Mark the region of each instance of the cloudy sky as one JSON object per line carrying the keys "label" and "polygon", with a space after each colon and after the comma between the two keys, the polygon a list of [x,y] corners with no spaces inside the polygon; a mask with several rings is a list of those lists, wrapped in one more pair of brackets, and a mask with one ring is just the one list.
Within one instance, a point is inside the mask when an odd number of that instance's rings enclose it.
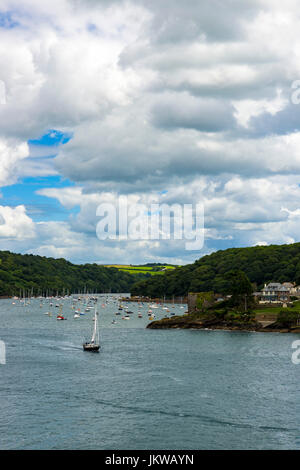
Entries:
{"label": "cloudy sky", "polygon": [[[297,0],[163,0],[42,0],[0,0],[0,249],[66,258],[74,262],[127,263],[162,262],[187,263],[215,250],[234,247],[299,241],[300,203],[300,107],[296,81],[300,79],[300,10]],[[97,206],[103,202],[115,202],[119,195],[126,195],[131,202],[195,204],[200,201],[205,206],[205,244],[200,251],[186,251],[181,240],[141,241],[101,241],[96,237]]]}

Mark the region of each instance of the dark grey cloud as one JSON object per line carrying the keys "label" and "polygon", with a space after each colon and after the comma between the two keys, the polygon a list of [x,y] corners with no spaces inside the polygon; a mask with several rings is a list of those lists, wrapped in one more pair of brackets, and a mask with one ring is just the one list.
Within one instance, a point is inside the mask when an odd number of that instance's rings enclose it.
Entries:
{"label": "dark grey cloud", "polygon": [[252,137],[259,137],[269,135],[284,135],[300,131],[300,104],[289,103],[283,110],[279,111],[275,114],[265,112],[256,117],[252,117],[249,122],[249,135]]}
{"label": "dark grey cloud", "polygon": [[194,37],[204,34],[210,40],[219,40],[224,41],[234,38],[241,37],[243,30],[243,21],[251,21],[260,9],[268,9],[266,3],[261,0],[220,0],[187,0],[184,2],[181,0],[152,0],[151,2],[147,0],[133,0],[129,2],[126,0],[69,0],[69,2],[78,8],[103,8],[130,3],[143,7],[152,13],[151,29],[154,33],[153,40],[159,42],[169,42],[192,39]]}
{"label": "dark grey cloud", "polygon": [[245,0],[241,2],[238,0],[229,0],[225,1],[219,0],[188,0],[184,2],[180,0],[163,0],[165,1],[153,0],[149,2],[145,0],[142,3],[153,12],[154,16],[152,25],[153,37],[155,42],[166,43],[190,40],[196,37],[203,35],[210,41],[226,41],[234,39],[243,35],[243,20],[251,21],[258,11],[262,3],[257,0]]}
{"label": "dark grey cloud", "polygon": [[234,115],[234,107],[228,102],[212,99],[195,98],[186,93],[176,93],[160,96],[152,108],[152,122],[155,126],[167,129],[185,128],[194,129],[204,132],[218,132],[233,128],[237,124]]}

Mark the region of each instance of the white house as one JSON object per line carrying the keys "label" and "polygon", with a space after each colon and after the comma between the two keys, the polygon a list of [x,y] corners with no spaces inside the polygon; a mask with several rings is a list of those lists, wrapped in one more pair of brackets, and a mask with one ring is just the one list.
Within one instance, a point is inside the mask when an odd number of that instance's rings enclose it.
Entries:
{"label": "white house", "polygon": [[291,290],[294,286],[293,284],[289,283],[283,283],[285,284],[277,283],[268,283],[270,284],[265,284],[265,285],[261,292],[261,302],[287,302],[290,300]]}

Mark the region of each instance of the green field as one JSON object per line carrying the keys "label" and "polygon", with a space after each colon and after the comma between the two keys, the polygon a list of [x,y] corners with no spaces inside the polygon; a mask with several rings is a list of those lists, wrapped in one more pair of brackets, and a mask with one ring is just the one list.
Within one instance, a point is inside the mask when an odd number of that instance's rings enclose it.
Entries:
{"label": "green field", "polygon": [[[281,306],[276,306],[272,307],[268,306],[262,306],[262,307],[254,309],[255,314],[258,315],[278,315],[280,311],[284,310],[285,309]],[[300,302],[299,300],[293,302],[293,308],[292,306],[293,311],[298,312],[300,312]],[[288,310],[292,307],[288,307],[287,310]]]}
{"label": "green field", "polygon": [[[278,314],[283,308],[282,306],[278,306],[276,307],[267,307],[258,309],[254,309],[254,312],[257,314]],[[296,309],[295,307],[295,311],[296,311],[300,310],[298,308]]]}
{"label": "green field", "polygon": [[120,271],[135,274],[139,273],[153,275],[163,274],[166,270],[172,270],[176,268],[176,266],[170,265],[156,265],[152,266],[136,265],[129,265],[113,264],[111,265],[103,265],[106,267],[114,267],[118,269]]}

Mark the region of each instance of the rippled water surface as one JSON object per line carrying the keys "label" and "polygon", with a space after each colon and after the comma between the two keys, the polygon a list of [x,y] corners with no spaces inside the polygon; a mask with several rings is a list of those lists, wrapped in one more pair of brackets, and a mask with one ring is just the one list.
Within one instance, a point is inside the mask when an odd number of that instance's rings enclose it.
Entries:
{"label": "rippled water surface", "polygon": [[[68,321],[56,321],[58,308],[52,307],[52,317],[43,314],[49,310],[49,302],[41,305],[37,298],[24,308],[18,301],[0,300],[0,339],[6,343],[6,364],[0,366],[0,449],[294,449],[300,447],[299,421],[300,417],[300,367],[291,363],[292,344],[300,335],[286,334],[183,330],[146,330],[148,305],[141,306],[142,318],[137,317],[138,305],[128,302],[131,320],[124,320],[118,314],[118,304],[111,299],[103,308],[106,296],[99,298],[101,349],[99,354],[83,352],[81,343],[91,333],[93,311],[75,320],[70,300],[64,300],[63,311]],[[180,304],[167,311],[160,308],[154,310],[157,319],[169,314],[185,312]]]}

